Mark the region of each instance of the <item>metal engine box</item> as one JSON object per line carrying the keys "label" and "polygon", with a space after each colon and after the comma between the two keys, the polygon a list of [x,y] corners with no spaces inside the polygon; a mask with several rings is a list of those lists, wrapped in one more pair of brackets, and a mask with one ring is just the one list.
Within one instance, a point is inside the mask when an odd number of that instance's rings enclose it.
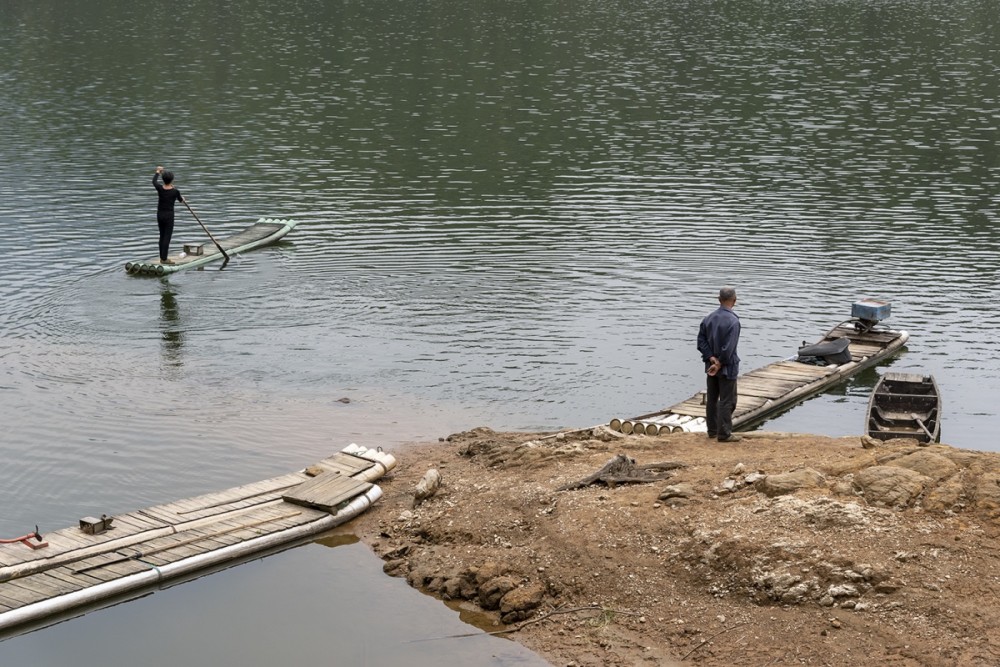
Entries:
{"label": "metal engine box", "polygon": [[891,313],[891,302],[865,298],[853,303],[851,313],[852,317],[873,322],[878,322],[887,319]]}

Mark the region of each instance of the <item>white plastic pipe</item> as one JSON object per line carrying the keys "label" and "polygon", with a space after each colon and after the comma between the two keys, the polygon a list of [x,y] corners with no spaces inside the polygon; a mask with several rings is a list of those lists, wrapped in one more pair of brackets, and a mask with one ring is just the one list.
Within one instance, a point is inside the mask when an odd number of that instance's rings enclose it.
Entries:
{"label": "white plastic pipe", "polygon": [[380,487],[374,486],[365,493],[354,499],[334,515],[325,516],[312,522],[187,558],[161,566],[150,566],[150,570],[138,573],[28,605],[0,614],[0,630],[36,620],[104,599],[219,563],[238,559],[273,547],[328,530],[354,518],[383,496]]}

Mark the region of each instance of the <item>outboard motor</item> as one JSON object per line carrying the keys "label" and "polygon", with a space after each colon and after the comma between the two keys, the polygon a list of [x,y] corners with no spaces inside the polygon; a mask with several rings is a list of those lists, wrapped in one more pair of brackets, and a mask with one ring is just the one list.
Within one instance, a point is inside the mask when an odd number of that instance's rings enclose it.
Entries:
{"label": "outboard motor", "polygon": [[856,318],[855,328],[860,332],[865,332],[869,331],[882,320],[888,319],[891,312],[891,302],[866,298],[852,304],[852,318]]}

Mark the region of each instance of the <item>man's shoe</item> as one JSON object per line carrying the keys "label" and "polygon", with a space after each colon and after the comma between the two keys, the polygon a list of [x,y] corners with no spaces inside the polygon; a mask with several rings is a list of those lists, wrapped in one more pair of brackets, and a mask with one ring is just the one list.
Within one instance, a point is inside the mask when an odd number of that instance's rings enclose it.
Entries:
{"label": "man's shoe", "polygon": [[708,438],[712,439],[716,439],[717,437],[717,433],[713,433],[709,432],[707,434]]}
{"label": "man's shoe", "polygon": [[744,439],[740,436],[731,434],[731,435],[724,437],[719,437],[717,441],[727,443],[742,441],[740,440]]}

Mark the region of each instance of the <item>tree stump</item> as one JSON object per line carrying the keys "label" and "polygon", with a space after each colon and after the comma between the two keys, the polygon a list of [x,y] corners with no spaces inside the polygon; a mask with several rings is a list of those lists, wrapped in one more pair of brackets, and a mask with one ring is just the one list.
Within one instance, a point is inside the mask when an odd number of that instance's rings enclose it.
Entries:
{"label": "tree stump", "polygon": [[673,471],[686,465],[680,462],[666,462],[637,465],[635,460],[620,453],[610,460],[597,472],[579,481],[561,486],[556,490],[560,491],[581,488],[600,482],[611,488],[623,483],[647,483],[665,480],[673,476]]}

